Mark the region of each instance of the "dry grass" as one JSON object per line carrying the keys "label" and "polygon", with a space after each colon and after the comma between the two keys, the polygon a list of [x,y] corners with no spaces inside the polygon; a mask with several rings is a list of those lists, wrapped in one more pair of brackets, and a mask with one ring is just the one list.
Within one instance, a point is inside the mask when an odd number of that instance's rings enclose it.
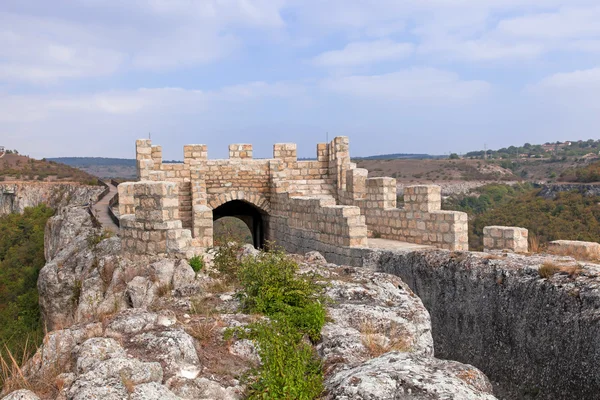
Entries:
{"label": "dry grass", "polygon": [[206,296],[202,297],[198,297],[191,299],[190,314],[200,315],[208,317],[215,315],[218,311],[218,306],[221,302],[221,300],[214,296]]}
{"label": "dry grass", "polygon": [[386,336],[390,339],[385,341],[384,335],[380,332],[378,332],[374,324],[370,321],[364,321],[360,329],[362,342],[371,357],[378,357],[389,352],[394,351],[409,352],[411,347],[410,340],[406,334],[405,330],[394,323]]}
{"label": "dry grass", "polygon": [[115,269],[116,269],[117,264],[111,260],[111,262],[105,262],[101,269],[100,267],[99,270],[99,274],[101,279],[103,283],[103,289],[105,293],[112,281]]}
{"label": "dry grass", "polygon": [[209,317],[206,317],[186,329],[186,332],[199,341],[203,345],[205,345],[215,339],[215,338],[220,331],[224,324],[222,320],[218,319],[213,319]]}
{"label": "dry grass", "polygon": [[123,372],[122,370],[120,374],[121,382],[129,394],[133,393],[135,389],[135,384],[133,381],[130,377],[126,375],[124,371]]}
{"label": "dry grass", "polygon": [[[61,374],[68,371],[68,360],[57,359],[54,363],[44,366],[41,373],[29,377],[24,371],[23,367],[35,349],[28,349],[29,341],[26,339],[22,359],[18,361],[7,347],[5,347],[5,356],[0,355],[0,380],[3,384],[2,389],[2,393],[9,393],[18,390],[25,389],[33,392],[42,398],[55,398],[58,394],[64,385],[64,381],[56,378]],[[56,346],[61,346],[58,342]]]}
{"label": "dry grass", "polygon": [[533,232],[529,232],[528,240],[529,248],[529,252],[532,253],[539,253],[541,250],[539,238]]}
{"label": "dry grass", "polygon": [[214,279],[202,286],[208,293],[220,294],[218,293],[226,293],[231,291],[234,289],[234,285],[223,280],[219,279]]}
{"label": "dry grass", "polygon": [[568,266],[556,264],[555,262],[549,261],[545,261],[538,271],[540,277],[547,279],[558,273],[565,273],[572,277],[579,275],[583,270],[580,265],[570,265]]}
{"label": "dry grass", "polygon": [[157,291],[157,295],[160,297],[170,297],[173,289],[173,287],[171,283],[167,283],[169,284],[166,284],[158,286]]}

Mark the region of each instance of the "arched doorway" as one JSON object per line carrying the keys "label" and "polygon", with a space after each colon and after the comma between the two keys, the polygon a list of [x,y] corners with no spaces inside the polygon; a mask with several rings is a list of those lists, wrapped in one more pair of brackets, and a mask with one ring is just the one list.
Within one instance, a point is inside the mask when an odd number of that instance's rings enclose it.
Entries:
{"label": "arched doorway", "polygon": [[243,221],[247,226],[252,234],[253,244],[255,248],[261,248],[264,246],[265,238],[265,217],[264,212],[254,205],[243,200],[232,200],[219,206],[213,210],[213,221],[216,221],[224,217],[234,217]]}

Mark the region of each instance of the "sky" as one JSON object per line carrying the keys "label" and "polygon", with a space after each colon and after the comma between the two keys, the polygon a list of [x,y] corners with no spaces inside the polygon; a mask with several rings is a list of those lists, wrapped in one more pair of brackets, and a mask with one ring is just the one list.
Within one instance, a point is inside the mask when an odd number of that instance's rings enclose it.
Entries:
{"label": "sky", "polygon": [[349,136],[352,156],[398,153],[444,154],[530,143],[600,138],[600,3],[596,0],[117,0],[1,0],[0,5],[0,144],[34,157],[91,156],[134,158],[135,139],[151,137],[154,144],[162,145],[165,159],[182,159],[183,144],[207,144],[210,158],[226,158],[228,143],[253,143],[255,157],[271,157],[273,143],[297,142],[299,157],[315,156],[317,143],[338,136]]}

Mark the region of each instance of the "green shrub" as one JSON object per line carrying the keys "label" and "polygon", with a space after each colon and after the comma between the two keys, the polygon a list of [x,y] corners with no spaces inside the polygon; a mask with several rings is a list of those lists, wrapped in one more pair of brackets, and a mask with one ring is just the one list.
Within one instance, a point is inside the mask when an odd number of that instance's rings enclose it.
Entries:
{"label": "green shrub", "polygon": [[220,274],[220,278],[230,282],[236,280],[236,276],[239,264],[238,258],[238,254],[240,250],[240,246],[235,242],[225,241],[222,245],[216,248],[214,259],[214,266]]}
{"label": "green shrub", "polygon": [[204,268],[204,259],[201,257],[196,255],[196,256],[191,257],[188,261],[189,264],[196,273],[197,273]]}
{"label": "green shrub", "polygon": [[262,366],[256,378],[249,385],[248,399],[289,399],[310,400],[319,398],[323,390],[323,381],[322,366],[319,358],[312,346],[303,340],[301,332],[285,318],[273,321],[268,321],[251,324],[245,331],[238,330],[240,337],[255,340],[258,344],[258,351],[262,361]]}
{"label": "green shrub", "polygon": [[237,281],[241,288],[237,295],[245,312],[265,314],[270,318],[229,332],[257,342],[262,364],[256,374],[256,378],[249,386],[249,399],[317,399],[323,391],[323,376],[321,363],[313,348],[305,337],[314,342],[320,338],[320,332],[325,322],[326,312],[324,307],[323,286],[317,282],[318,277],[314,275],[298,275],[298,265],[293,259],[279,251],[261,252],[257,257],[248,257],[239,262],[236,274]]}

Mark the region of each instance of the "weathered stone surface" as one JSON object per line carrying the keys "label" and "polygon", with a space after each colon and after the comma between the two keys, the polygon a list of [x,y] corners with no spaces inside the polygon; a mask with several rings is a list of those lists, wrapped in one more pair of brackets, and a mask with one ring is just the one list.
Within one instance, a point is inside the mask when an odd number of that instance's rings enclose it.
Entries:
{"label": "weathered stone surface", "polygon": [[145,384],[137,385],[134,390],[129,397],[130,400],[180,400],[181,398],[173,393],[164,386],[159,384],[155,382]]}
{"label": "weathered stone surface", "polygon": [[522,253],[528,252],[528,230],[524,228],[500,226],[488,226],[483,228],[483,235],[484,251],[499,250],[505,250]]}
{"label": "weathered stone surface", "polygon": [[172,285],[174,290],[177,290],[191,286],[195,284],[196,273],[194,271],[187,261],[184,260],[180,260],[176,263],[172,279]]}
{"label": "weathered stone surface", "polygon": [[28,390],[18,390],[2,398],[2,400],[39,400],[39,397],[32,392]]}
{"label": "weathered stone surface", "polygon": [[12,213],[22,213],[26,207],[33,207],[44,204],[56,210],[69,206],[82,206],[88,203],[90,199],[96,200],[98,196],[105,188],[98,186],[89,186],[73,184],[40,182],[24,182],[22,183],[0,183],[0,215],[4,215]]}
{"label": "weathered stone surface", "polygon": [[600,389],[600,367],[594,355],[600,354],[600,288],[600,266],[580,263],[580,272],[573,275],[559,273],[548,279],[542,279],[538,272],[543,263],[549,262],[578,268],[573,259],[542,256],[525,256],[510,254],[503,257],[482,254],[435,251],[402,252],[398,251],[373,251],[371,261],[373,266],[381,271],[397,275],[412,288],[423,301],[431,316],[436,356],[471,364],[482,370],[493,382],[500,398],[519,399],[537,392],[537,399],[573,399],[594,398]]}
{"label": "weathered stone surface", "polygon": [[357,268],[333,266],[320,269],[318,272],[326,271],[329,282],[326,294],[334,302],[327,308],[331,322],[327,322],[322,331],[322,342],[316,347],[327,365],[332,365],[340,363],[344,365],[353,365],[390,351],[400,350],[420,355],[433,356],[433,342],[429,314],[421,302],[414,294],[398,277]]}
{"label": "weathered stone surface", "polygon": [[242,388],[238,386],[234,387],[224,387],[220,384],[206,378],[198,378],[193,380],[177,380],[172,382],[171,390],[183,399],[196,400],[239,400],[243,398],[243,392]]}
{"label": "weathered stone surface", "polygon": [[124,349],[114,339],[108,338],[92,338],[83,343],[79,350],[77,358],[76,371],[79,375],[87,373],[96,366],[99,362],[104,361],[110,358],[122,357],[126,356]]}
{"label": "weathered stone surface", "polygon": [[[40,272],[38,280],[38,287],[41,311],[47,328],[51,330],[70,325],[75,322],[91,319],[94,313],[98,310],[100,305],[110,293],[104,291],[104,287],[107,283],[102,281],[98,267],[120,250],[120,240],[116,237],[104,240],[95,246],[90,246],[88,239],[102,233],[92,227],[88,213],[84,208],[64,208],[59,214],[49,220],[46,231],[46,253],[50,260]],[[114,304],[119,302],[112,299],[114,303],[109,306],[114,309]],[[112,277],[107,277],[109,283]]]}
{"label": "weathered stone surface", "polygon": [[183,330],[177,329],[167,329],[162,331],[151,331],[142,333],[131,338],[131,342],[146,349],[148,353],[147,358],[162,362],[165,367],[167,376],[171,376],[179,374],[184,369],[191,366],[200,367],[200,362],[195,347],[193,338]]}
{"label": "weathered stone surface", "polygon": [[548,244],[548,252],[552,254],[570,256],[574,257],[581,260],[600,260],[600,243],[568,240],[556,240],[558,241],[553,241]]}
{"label": "weathered stone surface", "polygon": [[492,400],[497,398],[493,396],[491,385],[485,376],[479,371],[473,367],[455,362],[439,360],[429,357],[397,352],[392,352],[366,362],[348,370],[342,370],[327,380],[328,395],[324,398],[334,400],[376,400],[418,399],[422,400],[431,399]]}
{"label": "weathered stone surface", "polygon": [[156,313],[149,312],[141,309],[129,309],[119,313],[110,321],[106,328],[105,332],[110,335],[116,336],[125,335],[132,335],[149,330],[153,329],[156,325],[158,317]]}
{"label": "weathered stone surface", "polygon": [[159,363],[153,362],[142,362],[137,359],[133,359],[118,357],[99,362],[93,369],[79,376],[67,392],[68,399],[78,400],[99,399],[110,398],[119,399],[128,398],[129,387],[152,382],[161,383],[163,378],[163,372]]}
{"label": "weathered stone surface", "polygon": [[[222,334],[227,327],[239,327],[255,321],[255,317],[239,313],[240,304],[232,292],[223,293],[216,280],[201,273],[196,276],[186,261],[171,259],[155,259],[144,263],[119,259],[118,237],[90,247],[84,235],[72,235],[77,229],[69,229],[62,232],[72,238],[46,267],[53,274],[43,275],[46,280],[54,274],[64,274],[64,278],[40,284],[51,289],[44,292],[46,296],[79,288],[76,299],[72,320],[64,319],[65,328],[48,334],[42,347],[24,370],[42,376],[57,365],[61,366],[63,388],[57,399],[122,399],[127,398],[242,399],[245,387],[237,380],[259,362],[255,344],[247,340],[223,341]],[[323,339],[318,348],[327,366],[326,388],[346,387],[346,380],[357,381],[343,374],[351,369],[359,376],[368,375],[379,359],[392,351],[401,350],[403,354],[396,365],[422,383],[407,382],[402,387],[407,389],[423,388],[428,391],[440,381],[444,389],[456,383],[455,396],[478,390],[485,392],[485,380],[475,368],[452,362],[442,362],[434,358],[429,317],[422,303],[399,278],[369,270],[331,265],[317,254],[311,254],[302,261],[301,272],[318,272],[329,284],[325,293],[334,301],[328,305],[330,318],[323,331]],[[455,382],[457,371],[468,371],[471,384]],[[149,301],[148,294],[163,285],[180,289],[162,292]],[[376,366],[385,374],[399,379],[405,375]],[[83,227],[86,218],[75,218]],[[68,280],[82,280],[79,287]],[[114,302],[114,309],[106,309],[108,302]],[[91,301],[86,298],[95,296],[99,299]],[[52,298],[44,298],[44,302],[51,303]],[[186,295],[189,286],[195,290]],[[127,308],[133,305],[147,308]],[[340,397],[347,394],[341,388]],[[93,314],[94,309],[105,310]],[[58,300],[67,301],[66,295]],[[410,395],[407,399],[421,397]]]}
{"label": "weathered stone surface", "polygon": [[127,285],[126,295],[130,303],[133,308],[146,308],[153,303],[155,297],[156,285],[151,282],[149,278],[141,276],[135,276]]}

